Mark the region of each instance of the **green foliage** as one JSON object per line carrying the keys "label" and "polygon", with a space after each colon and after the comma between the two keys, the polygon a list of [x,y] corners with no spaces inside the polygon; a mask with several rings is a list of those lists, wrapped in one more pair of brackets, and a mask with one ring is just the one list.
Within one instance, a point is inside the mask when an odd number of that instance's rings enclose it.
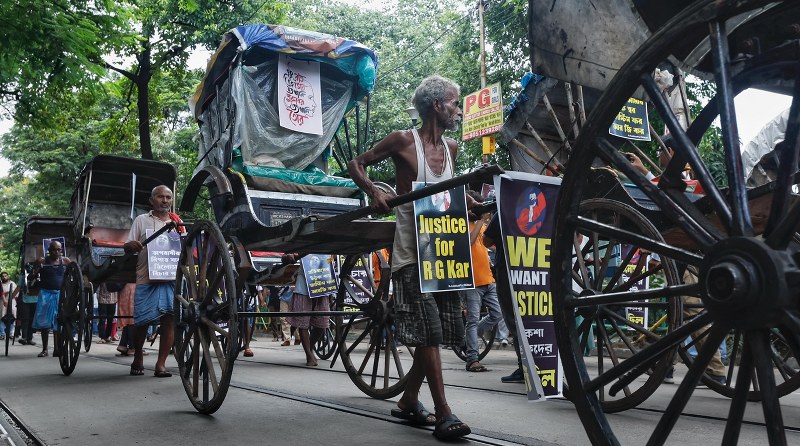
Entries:
{"label": "green foliage", "polygon": [[3,44],[0,48],[0,103],[15,102],[19,120],[28,117],[35,117],[37,109],[48,102],[46,98],[52,91],[75,87],[86,87],[97,81],[104,70],[91,62],[102,55],[113,50],[119,42],[109,38],[116,30],[127,28],[128,12],[125,5],[114,2],[87,2],[79,0],[61,0],[56,2],[37,0],[19,0],[0,3],[0,40]]}
{"label": "green foliage", "polygon": [[[371,100],[370,121],[374,142],[395,130],[409,128],[410,121],[404,110],[409,107],[414,90],[422,79],[432,74],[438,74],[452,79],[461,86],[462,94],[467,94],[480,89],[479,38],[478,15],[474,1],[454,0],[432,3],[419,0],[411,0],[384,5],[380,10],[365,9],[340,3],[331,3],[321,7],[318,3],[307,0],[293,2],[285,23],[300,28],[312,29],[356,40],[375,50],[379,58],[378,81]],[[487,45],[487,84],[501,82],[506,104],[519,87],[519,79],[528,70],[526,10],[527,2],[519,0],[486,3],[485,22]],[[460,144],[460,133],[450,133],[449,136],[459,141],[460,155],[457,164],[457,171],[465,171],[481,163],[481,143],[479,139]],[[374,179],[392,183],[394,175],[392,162],[371,168],[370,176]]]}

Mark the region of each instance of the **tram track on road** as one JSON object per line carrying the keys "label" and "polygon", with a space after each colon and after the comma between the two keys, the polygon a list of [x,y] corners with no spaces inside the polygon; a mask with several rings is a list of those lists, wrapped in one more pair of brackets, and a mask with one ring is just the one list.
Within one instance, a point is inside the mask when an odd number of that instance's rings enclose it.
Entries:
{"label": "tram track on road", "polygon": [[[517,392],[479,387],[468,386],[455,384],[445,384],[445,388],[461,389],[461,390],[486,392],[499,394],[525,396],[525,392]],[[689,412],[684,412],[681,416],[700,420],[718,422],[724,425],[727,421],[727,417],[709,415]],[[300,365],[294,365],[276,362],[248,359],[246,360],[238,359],[238,361],[282,367],[308,370],[308,367]],[[666,410],[642,407],[630,409],[630,413],[636,411],[645,413],[663,415]],[[347,375],[347,371],[321,368],[317,371],[327,373],[334,372],[340,374]],[[743,424],[760,427],[766,427],[763,422],[744,420]],[[800,426],[787,426],[783,429],[788,432],[800,433]],[[391,417],[376,412],[379,418],[392,422],[398,422]],[[552,399],[564,404],[571,404],[568,399],[562,397]],[[519,444],[517,443],[500,443],[503,444]]]}
{"label": "tram track on road", "polygon": [[[477,387],[446,383],[444,387],[448,388],[459,389],[471,391],[479,391],[499,394],[525,396],[525,392],[518,392],[492,389],[481,387]],[[701,420],[719,422],[724,425],[727,421],[726,417],[687,412],[684,412],[681,416]],[[290,368],[305,369],[309,368],[305,366],[287,364],[283,363],[248,359],[247,360],[237,359],[238,361]],[[663,415],[666,410],[642,407],[637,407],[629,410],[647,413]],[[332,372],[340,374],[347,375],[347,371],[321,368],[317,371],[329,373]],[[766,423],[754,421],[744,420],[743,424],[760,427],[764,427]],[[790,426],[786,425],[784,428],[786,432],[800,433],[800,426]],[[553,400],[567,404],[571,404],[567,398],[560,397]],[[390,421],[394,421],[391,417],[387,417]]]}
{"label": "tram track on road", "polygon": [[[489,389],[481,387],[476,387],[454,384],[449,384],[445,383],[445,387],[448,388],[487,392],[508,395],[526,396],[525,392],[503,390]],[[287,364],[278,362],[272,362],[260,360],[244,359],[239,358],[236,362],[244,362],[292,368],[308,370],[308,366]],[[326,367],[319,367],[317,370],[336,373],[344,375],[349,375],[345,370],[337,370]]]}
{"label": "tram track on road", "polygon": [[[368,418],[411,428],[433,431],[433,427],[413,426],[404,421],[391,416],[387,411],[372,410],[362,407],[358,407],[323,398],[306,396],[281,389],[236,380],[235,372],[229,386],[240,391],[255,393],[312,405],[344,413]],[[464,438],[472,443],[497,446],[517,446],[521,445],[534,446],[554,446],[553,443],[526,437],[519,437],[478,429]],[[297,369],[319,373],[335,373],[347,376],[347,371],[331,369],[325,367],[311,368],[305,366],[259,360],[237,358],[236,362],[247,363],[255,365],[266,365],[289,369]],[[524,393],[518,392],[502,391],[496,392],[491,389],[456,385],[448,385],[448,387],[474,391],[480,391],[513,395],[524,396]],[[112,358],[91,354],[84,354],[89,358],[111,363],[128,366],[128,362],[122,361],[118,358]]]}
{"label": "tram track on road", "polygon": [[[412,426],[383,412],[366,409],[319,398],[314,398],[260,385],[238,381],[233,379],[230,386],[239,390],[256,393],[318,406],[344,413],[371,418],[389,423],[405,425],[411,427],[432,431],[432,427],[418,427]],[[514,440],[491,435],[496,433],[484,431],[480,431],[465,437],[470,441],[480,444],[504,446],[517,445],[553,445],[551,443],[529,438]],[[327,367],[312,368],[302,365],[297,365],[253,359],[238,358],[237,361],[254,365],[265,365],[289,369],[295,369],[320,373],[335,373],[341,375],[348,375],[346,371],[327,368]],[[444,384],[447,388],[525,397],[525,392],[519,392],[455,384]],[[727,421],[726,417],[698,413],[684,412],[681,416],[709,422],[718,422],[724,425]],[[636,407],[627,412],[663,415],[665,411],[661,409],[642,407]],[[93,359],[115,363],[128,366],[117,358],[108,358],[100,356],[88,355]],[[764,427],[766,423],[744,419],[743,424],[758,427]],[[800,426],[792,426],[786,425],[783,430],[794,433],[800,433]],[[572,404],[565,398],[555,398],[554,401],[563,404]],[[0,408],[4,408],[0,399]],[[43,443],[28,443],[38,445]]]}
{"label": "tram track on road", "polygon": [[[302,395],[252,384],[243,383],[232,381],[230,387],[249,392],[253,392],[271,396],[277,398],[286,399],[349,414],[379,420],[388,423],[403,425],[412,428],[426,430],[432,432],[433,427],[414,426],[384,413],[365,409],[317,398],[312,398]],[[463,438],[473,443],[500,446],[533,445],[550,445],[553,443],[541,442],[528,442],[522,443],[492,436],[487,433],[473,433]]]}
{"label": "tram track on road", "polygon": [[45,443],[38,438],[34,433],[8,406],[1,398],[0,401],[0,445],[19,446],[27,445],[28,446],[45,446]]}

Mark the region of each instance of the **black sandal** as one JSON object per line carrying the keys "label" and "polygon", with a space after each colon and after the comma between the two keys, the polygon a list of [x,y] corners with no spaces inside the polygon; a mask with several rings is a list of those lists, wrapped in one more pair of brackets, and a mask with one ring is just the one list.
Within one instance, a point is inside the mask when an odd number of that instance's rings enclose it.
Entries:
{"label": "black sandal", "polygon": [[454,415],[450,414],[441,418],[437,423],[433,433],[436,438],[440,440],[449,440],[465,436],[471,433],[471,429]]}
{"label": "black sandal", "polygon": [[418,400],[414,409],[403,409],[397,408],[391,410],[391,415],[397,418],[409,421],[409,424],[417,426],[432,426],[436,424],[436,420],[435,416],[426,410],[421,402]]}

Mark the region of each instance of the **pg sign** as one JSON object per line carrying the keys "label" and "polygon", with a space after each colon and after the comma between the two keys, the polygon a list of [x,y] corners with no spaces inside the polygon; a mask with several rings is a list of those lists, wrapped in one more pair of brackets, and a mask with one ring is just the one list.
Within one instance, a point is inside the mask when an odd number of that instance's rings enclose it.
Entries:
{"label": "pg sign", "polygon": [[499,132],[503,122],[503,117],[502,94],[500,84],[496,83],[488,86],[476,92],[470,94],[464,97],[462,132],[462,141],[465,141]]}

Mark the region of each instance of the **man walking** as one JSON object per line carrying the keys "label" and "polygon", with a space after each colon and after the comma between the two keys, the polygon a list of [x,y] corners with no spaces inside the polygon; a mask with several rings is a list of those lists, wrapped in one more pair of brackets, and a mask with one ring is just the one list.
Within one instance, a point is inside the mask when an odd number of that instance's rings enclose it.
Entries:
{"label": "man walking", "polygon": [[153,209],[148,213],[140,215],[134,220],[129,235],[129,239],[124,246],[126,253],[139,253],[136,269],[136,288],[134,298],[134,328],[133,332],[135,347],[134,359],[131,365],[130,374],[135,376],[144,375],[143,348],[147,333],[147,326],[160,319],[160,341],[154,376],[162,378],[170,377],[171,373],[167,371],[165,364],[174,340],[173,300],[174,296],[174,281],[154,280],[149,277],[147,252],[141,252],[144,248],[143,242],[147,239],[146,230],[150,229],[154,233],[172,221],[180,222],[179,218],[171,212],[173,201],[173,193],[167,186],[161,185],[154,188],[151,193],[150,202]]}
{"label": "man walking", "polygon": [[[398,338],[402,343],[416,348],[405,391],[392,415],[422,425],[436,424],[434,435],[440,439],[453,439],[469,434],[471,429],[456,417],[448,406],[445,396],[439,345],[461,346],[464,333],[459,296],[454,292],[424,293],[420,292],[413,203],[398,206],[395,213],[397,221],[392,256],[392,273]],[[412,191],[412,181],[436,183],[453,177],[457,148],[456,142],[443,136],[444,130],[457,130],[462,116],[459,99],[460,89],[457,84],[436,74],[423,80],[414,93],[412,101],[423,122],[421,128],[392,132],[372,149],[349,162],[348,167],[351,177],[372,200],[375,209],[384,213],[389,212],[387,198],[368,178],[366,168],[387,159],[393,160],[396,173],[396,190],[399,195]],[[418,399],[419,390],[426,377],[435,404],[435,417],[431,416]]]}
{"label": "man walking", "polygon": [[[470,372],[484,372],[489,370],[479,362],[478,344],[479,335],[497,325],[503,318],[498,300],[497,290],[491,267],[487,248],[482,243],[485,227],[492,215],[487,213],[478,220],[470,223],[470,238],[475,288],[461,292],[464,298],[467,310],[466,335],[466,370]],[[468,192],[476,202],[482,202],[480,195],[470,190]],[[488,313],[484,318],[480,317],[482,307],[486,307]]]}
{"label": "man walking", "polygon": [[70,259],[62,255],[63,251],[62,243],[53,239],[48,246],[48,255],[44,258],[37,260],[34,273],[39,275],[41,286],[38,298],[36,312],[32,328],[40,329],[42,338],[42,350],[38,356],[43,357],[48,356],[48,343],[49,331],[53,331],[54,348],[53,356],[59,356],[58,346],[59,342],[59,327],[56,319],[60,292],[67,264],[71,263]]}

